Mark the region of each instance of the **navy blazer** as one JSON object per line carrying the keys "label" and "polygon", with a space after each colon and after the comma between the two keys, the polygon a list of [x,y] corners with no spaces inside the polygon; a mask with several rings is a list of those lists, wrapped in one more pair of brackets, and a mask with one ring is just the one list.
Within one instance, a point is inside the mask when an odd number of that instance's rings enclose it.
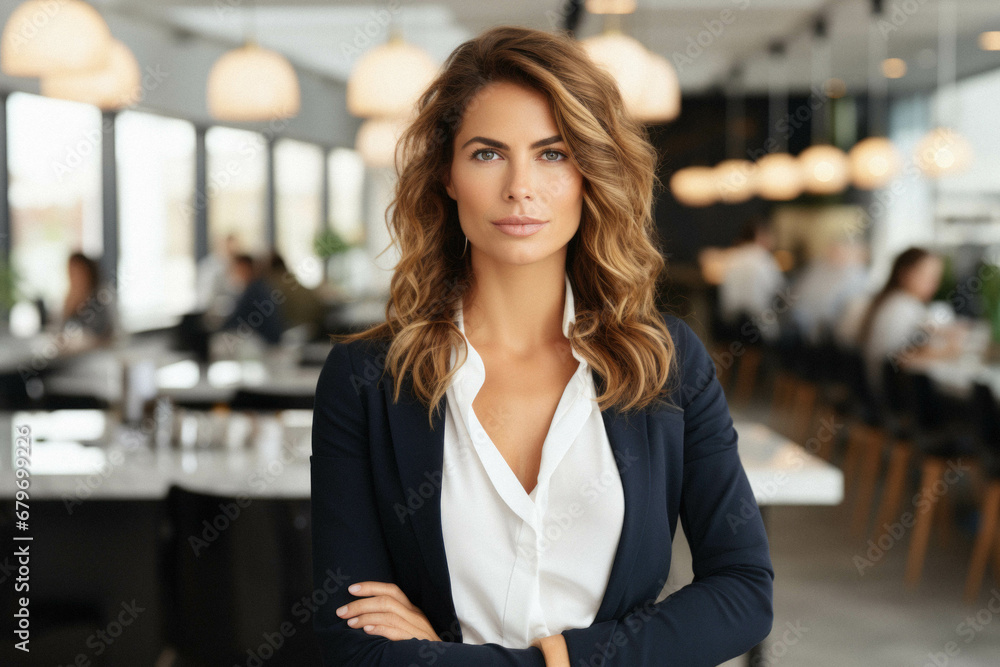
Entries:
{"label": "navy blazer", "polygon": [[[685,322],[671,315],[663,315],[676,345],[679,372],[673,375],[670,406],[627,413],[611,409],[601,412],[622,480],[625,519],[606,591],[592,626],[564,630],[571,665],[713,666],[744,653],[771,633],[773,573],[765,527],[737,451],[737,436],[713,363],[702,342]],[[443,465],[443,411],[435,413],[433,430],[429,429],[427,409],[405,390],[394,405],[389,373],[382,379],[387,341],[358,341],[334,345],[320,374],[315,398],[311,464],[312,551],[317,610],[312,619],[326,665],[406,667],[413,665],[545,667],[543,654],[537,647],[507,648],[497,644],[464,644],[452,597],[441,523],[440,494]],[[443,642],[413,639],[395,641],[351,627],[335,613],[337,608],[357,598],[346,590],[351,583],[367,580],[394,582],[426,616]],[[673,538],[679,516],[692,552],[694,580],[656,604],[670,569]],[[599,395],[604,384],[594,373]]]}

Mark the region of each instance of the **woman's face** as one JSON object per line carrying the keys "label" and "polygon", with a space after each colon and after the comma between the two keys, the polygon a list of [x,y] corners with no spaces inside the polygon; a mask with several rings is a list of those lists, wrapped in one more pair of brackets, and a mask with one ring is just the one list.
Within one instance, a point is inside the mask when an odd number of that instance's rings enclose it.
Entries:
{"label": "woman's face", "polygon": [[[582,209],[583,177],[569,156],[567,146],[560,138],[547,98],[536,90],[505,82],[495,82],[483,88],[469,104],[455,138],[451,166],[443,182],[450,197],[456,201],[460,223],[474,257],[478,253],[497,262],[522,265],[539,261],[564,249],[579,227]],[[542,224],[497,224],[510,216],[528,216]]]}
{"label": "woman's face", "polygon": [[931,254],[911,268],[902,281],[905,289],[923,301],[929,301],[936,292],[940,284],[943,267],[941,259]]}
{"label": "woman's face", "polygon": [[68,275],[70,286],[82,292],[91,288],[89,281],[89,273],[80,261],[69,260],[68,265]]}

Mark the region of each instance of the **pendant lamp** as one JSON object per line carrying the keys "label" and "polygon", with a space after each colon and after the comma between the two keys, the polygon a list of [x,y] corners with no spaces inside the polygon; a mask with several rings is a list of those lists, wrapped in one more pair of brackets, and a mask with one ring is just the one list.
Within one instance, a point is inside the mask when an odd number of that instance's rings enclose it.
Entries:
{"label": "pendant lamp", "polygon": [[[935,110],[936,126],[928,132],[918,144],[914,156],[917,165],[927,177],[936,178],[961,172],[968,168],[973,159],[973,149],[970,143],[954,128],[941,121],[943,116],[957,119],[958,96],[955,83],[957,18],[955,0],[939,0],[939,17],[938,100]],[[950,101],[953,108],[949,114],[941,113],[940,108]]]}
{"label": "pendant lamp", "polygon": [[[787,137],[782,134],[778,140],[779,150],[765,155],[757,161],[758,193],[762,198],[777,201],[786,201],[794,199],[800,195],[803,189],[803,177],[800,163],[794,157],[787,153]],[[787,113],[787,80],[784,69],[787,65],[785,57],[785,45],[779,42],[770,46],[769,71],[769,132],[776,132],[778,119]],[[774,62],[780,58],[782,68],[780,74]]]}
{"label": "pendant lamp", "polygon": [[885,56],[885,40],[879,27],[881,4],[880,0],[873,0],[869,22],[868,63],[869,136],[852,147],[848,154],[852,183],[857,188],[871,190],[882,188],[892,181],[902,166],[902,160],[894,144],[885,135],[886,100],[888,83],[879,66]]}
{"label": "pendant lamp", "polygon": [[227,52],[217,60],[210,71],[207,84],[207,102],[210,113],[215,119],[238,122],[263,121],[293,117],[298,114],[301,104],[299,84],[296,72],[290,62],[280,53],[261,47],[251,40],[243,46]]}
{"label": "pendant lamp", "polygon": [[393,29],[387,42],[366,52],[354,67],[347,82],[346,95],[347,110],[353,115],[364,118],[405,116],[412,110],[420,95],[430,84],[437,74],[438,67],[425,50],[404,41],[402,35],[397,29]]}
{"label": "pendant lamp", "polygon": [[45,96],[91,104],[103,110],[116,110],[135,104],[141,100],[142,95],[141,72],[138,62],[129,48],[119,40],[112,40],[109,62],[103,67],[92,71],[77,72],[66,72],[40,77],[40,93]]}
{"label": "pendant lamp", "polygon": [[112,36],[107,23],[94,7],[80,0],[29,0],[16,7],[9,17],[0,36],[0,71],[9,76],[36,77],[71,71],[92,71],[106,66],[110,55]]}

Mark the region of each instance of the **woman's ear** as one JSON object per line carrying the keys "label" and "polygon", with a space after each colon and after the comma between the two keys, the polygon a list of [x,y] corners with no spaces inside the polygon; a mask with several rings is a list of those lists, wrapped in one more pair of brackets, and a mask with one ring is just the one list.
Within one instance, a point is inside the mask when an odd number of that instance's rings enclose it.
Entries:
{"label": "woman's ear", "polygon": [[450,174],[447,170],[442,173],[441,181],[445,188],[447,193],[452,199],[457,201],[454,191],[450,181]]}

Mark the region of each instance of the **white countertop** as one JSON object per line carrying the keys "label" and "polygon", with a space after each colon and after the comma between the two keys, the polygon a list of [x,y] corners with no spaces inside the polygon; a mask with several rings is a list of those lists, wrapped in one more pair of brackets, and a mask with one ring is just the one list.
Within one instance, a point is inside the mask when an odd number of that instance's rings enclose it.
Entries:
{"label": "white countertop", "polygon": [[833,464],[811,454],[803,447],[782,436],[763,424],[734,418],[734,426],[737,432],[740,457],[754,493],[758,505],[837,505],[843,500],[843,475],[841,470]]}
{"label": "white countertop", "polygon": [[[310,493],[309,455],[311,450],[311,411],[288,410],[273,414],[186,413],[192,428],[214,429],[234,447],[155,447],[147,445],[140,432],[119,426],[107,412],[84,410],[68,410],[45,413],[7,413],[0,415],[0,433],[6,434],[0,448],[4,455],[0,467],[0,497],[12,498],[16,489],[12,473],[11,436],[14,425],[27,424],[32,428],[32,468],[30,498],[34,500],[150,500],[164,499],[171,484],[223,495],[259,497],[308,498]],[[838,505],[844,493],[842,472],[761,424],[736,419],[740,456],[759,505]]]}

